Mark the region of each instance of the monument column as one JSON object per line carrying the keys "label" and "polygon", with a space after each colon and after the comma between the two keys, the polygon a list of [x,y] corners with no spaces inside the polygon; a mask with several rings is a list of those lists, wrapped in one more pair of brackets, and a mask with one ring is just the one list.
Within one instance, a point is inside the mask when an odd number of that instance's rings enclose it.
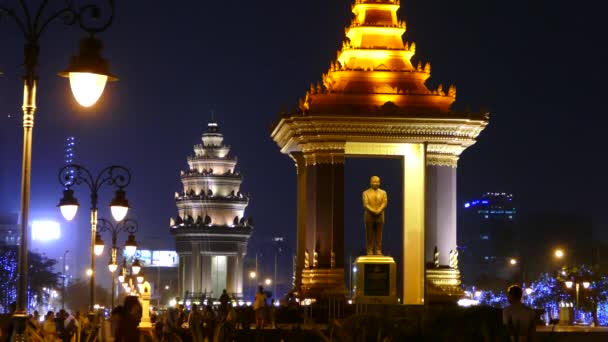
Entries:
{"label": "monument column", "polygon": [[200,276],[201,272],[201,261],[200,246],[200,242],[192,242],[192,269],[194,270],[192,278],[193,278],[193,285],[192,291],[197,293],[201,291],[201,282],[202,280]]}
{"label": "monument column", "polygon": [[305,192],[306,204],[305,208],[297,207],[306,213],[305,222],[305,235],[304,268],[302,274],[302,290],[305,295],[320,296],[328,294],[339,294],[344,292],[344,271],[343,267],[344,245],[344,151],[343,144],[332,143],[319,146],[308,146],[304,147],[305,177],[306,188]]}
{"label": "monument column", "polygon": [[[457,211],[456,182],[458,154],[432,153],[428,154],[426,170],[427,177],[426,190],[426,225],[427,233],[425,241],[425,259],[427,263],[426,272],[426,302],[454,302],[461,298],[463,294],[458,267],[457,256],[451,260],[451,251],[457,251],[457,228],[456,223]],[[432,149],[446,149],[446,146],[436,145]],[[435,247],[437,247],[438,256],[434,254]]]}
{"label": "monument column", "polygon": [[235,293],[237,294],[237,298],[243,295],[243,256],[239,251],[237,255],[238,256],[233,257],[235,258]]}
{"label": "monument column", "polygon": [[434,259],[434,249],[436,246],[439,253],[439,265],[449,265],[449,254],[451,250],[455,250],[457,246],[456,207],[457,198],[456,197],[456,185],[457,160],[448,160],[440,163],[434,158],[429,158],[427,162],[426,171],[427,178],[426,189],[426,225],[425,260],[431,263]]}
{"label": "monument column", "polygon": [[185,274],[184,259],[185,255],[183,253],[179,253],[178,266],[178,296],[182,296],[184,293],[185,288],[184,285]]}
{"label": "monument column", "polygon": [[302,273],[305,263],[305,257],[307,242],[306,226],[307,224],[307,169],[304,156],[302,152],[294,152],[290,154],[291,158],[295,161],[297,173],[297,239],[294,282],[295,289],[299,292],[301,291],[302,281]]}
{"label": "monument column", "polygon": [[180,259],[180,261],[183,261],[183,267],[185,271],[184,274],[183,293],[185,294],[186,292],[190,293],[193,292],[192,281],[192,272],[189,272],[191,266],[191,262],[192,256],[189,252],[188,254],[184,254]]}
{"label": "monument column", "polygon": [[[226,257],[227,261],[226,270],[227,271],[226,276],[226,289],[229,295],[231,295],[237,292],[236,290],[236,286],[235,282],[236,278],[236,256],[235,256],[230,255]],[[215,296],[219,297],[219,293]]]}
{"label": "monument column", "polygon": [[211,291],[211,258],[213,258],[209,255],[203,254],[201,257],[202,263],[201,261],[201,266],[202,285],[201,283],[202,292],[207,292]]}

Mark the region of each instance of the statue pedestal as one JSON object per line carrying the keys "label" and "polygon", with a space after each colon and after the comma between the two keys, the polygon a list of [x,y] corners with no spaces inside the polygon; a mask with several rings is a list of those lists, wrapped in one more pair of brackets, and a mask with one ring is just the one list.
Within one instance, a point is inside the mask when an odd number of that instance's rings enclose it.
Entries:
{"label": "statue pedestal", "polygon": [[460,278],[460,273],[458,269],[454,269],[447,266],[434,267],[431,263],[426,270],[426,299],[425,303],[431,304],[440,303],[457,303],[458,300],[464,297],[464,292],[460,287],[461,283]]}
{"label": "statue pedestal", "polygon": [[355,279],[356,289],[354,298],[354,302],[358,304],[397,304],[397,299],[396,278],[397,274],[396,269],[396,263],[392,257],[377,255],[360,256],[354,261],[357,269]]}

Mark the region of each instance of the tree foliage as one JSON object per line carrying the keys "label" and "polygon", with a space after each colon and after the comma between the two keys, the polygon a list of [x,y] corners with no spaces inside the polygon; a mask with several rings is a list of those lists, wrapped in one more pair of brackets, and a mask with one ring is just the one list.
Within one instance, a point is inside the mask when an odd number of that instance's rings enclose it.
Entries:
{"label": "tree foliage", "polygon": [[[66,288],[66,294],[65,303],[67,308],[73,311],[87,312],[90,301],[90,284],[88,279],[78,279]],[[107,290],[97,284],[95,295],[95,303],[104,306],[109,307],[111,298]]]}
{"label": "tree foliage", "polygon": [[[56,260],[34,252],[28,252],[28,259],[29,264],[28,273],[28,297],[31,299],[36,298],[39,304],[47,294],[42,290],[45,288],[55,288],[59,282],[60,276],[59,272],[54,272],[53,268],[57,262]],[[0,306],[5,310],[10,303],[16,300],[17,291],[18,265],[18,246],[2,246],[0,249],[0,285]]]}

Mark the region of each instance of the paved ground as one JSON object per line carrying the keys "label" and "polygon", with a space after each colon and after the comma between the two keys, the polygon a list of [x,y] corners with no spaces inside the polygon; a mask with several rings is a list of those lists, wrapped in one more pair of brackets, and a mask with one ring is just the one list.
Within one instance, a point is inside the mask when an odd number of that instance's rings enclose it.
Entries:
{"label": "paved ground", "polygon": [[552,333],[553,326],[539,326],[537,329],[538,341],[565,342],[573,341],[590,342],[604,342],[608,341],[608,327],[598,327],[578,326],[556,325]]}

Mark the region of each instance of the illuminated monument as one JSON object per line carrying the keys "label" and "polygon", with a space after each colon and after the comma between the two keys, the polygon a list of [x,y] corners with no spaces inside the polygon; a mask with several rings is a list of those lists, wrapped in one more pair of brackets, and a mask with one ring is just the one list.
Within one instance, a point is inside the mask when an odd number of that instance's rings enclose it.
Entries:
{"label": "illuminated monument", "polygon": [[181,180],[183,184],[183,191],[174,195],[178,211],[177,218],[171,219],[170,230],[176,241],[176,251],[179,256],[178,277],[178,292],[180,296],[194,298],[199,297],[206,293],[207,297],[218,298],[224,288],[228,293],[237,297],[242,296],[243,280],[243,260],[246,253],[248,239],[252,233],[252,220],[243,218],[249,198],[240,192],[242,176],[235,170],[237,159],[229,154],[231,148],[223,143],[223,137],[216,122],[211,122],[202,137],[202,143],[194,146],[195,155],[188,158],[189,170],[181,172]]}
{"label": "illuminated monument", "polygon": [[[298,196],[296,286],[306,296],[343,293],[344,285],[343,247],[344,243],[344,159],[349,156],[395,157],[402,159],[403,181],[403,261],[399,266],[403,280],[403,304],[424,304],[426,290],[428,299],[449,297],[458,293],[459,276],[457,259],[451,251],[456,249],[456,171],[459,155],[472,144],[488,122],[488,113],[461,113],[450,110],[457,94],[454,86],[430,89],[424,84],[430,76],[431,65],[411,62],[416,49],[415,43],[403,42],[402,37],[406,29],[405,23],[398,19],[399,0],[356,0],[352,8],[354,17],[346,32],[346,40],[320,83],[312,85],[295,110],[282,114],[271,134],[283,153],[290,155],[296,164],[298,177]],[[439,253],[433,253],[436,245]]]}

